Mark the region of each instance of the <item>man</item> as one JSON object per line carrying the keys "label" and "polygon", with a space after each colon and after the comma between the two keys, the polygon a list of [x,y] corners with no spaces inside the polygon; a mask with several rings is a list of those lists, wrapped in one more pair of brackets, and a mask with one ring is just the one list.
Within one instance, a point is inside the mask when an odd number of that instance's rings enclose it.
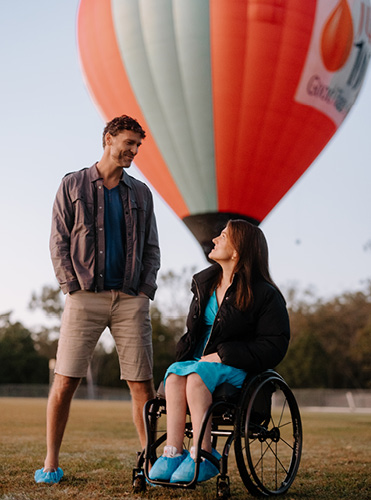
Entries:
{"label": "man", "polygon": [[54,203],[50,247],[53,266],[62,290],[67,295],[59,339],[54,381],[49,397],[47,411],[47,453],[43,469],[36,470],[35,481],[45,483],[58,483],[64,474],[59,465],[59,452],[68,418],[71,399],[82,377],[86,376],[90,360],[99,337],[107,326],[115,340],[120,363],[121,378],[127,381],[132,396],[133,416],[142,447],[145,445],[145,433],[142,415],[143,404],[154,395],[152,376],[152,334],[149,313],[149,299],[153,300],[156,289],[156,278],[160,263],[158,237],[151,192],[145,184],[128,175],[125,171],[131,164],[145,136],[145,132],[136,120],[124,115],[109,122],[103,131],[103,143],[104,151],[101,160],[91,167],[66,175],[62,181]]}

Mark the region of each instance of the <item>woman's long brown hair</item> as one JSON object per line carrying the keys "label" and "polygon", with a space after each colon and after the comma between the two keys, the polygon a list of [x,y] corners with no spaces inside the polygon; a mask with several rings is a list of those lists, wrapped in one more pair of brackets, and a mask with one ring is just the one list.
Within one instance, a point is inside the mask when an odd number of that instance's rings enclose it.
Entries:
{"label": "woman's long brown hair", "polygon": [[260,228],[244,220],[237,219],[235,220],[229,220],[227,224],[228,234],[232,244],[238,254],[238,259],[234,271],[236,282],[236,305],[239,310],[246,310],[253,302],[253,297],[252,286],[255,281],[260,278],[266,281],[280,291],[270,276],[269,267],[269,262],[268,247],[266,239]]}

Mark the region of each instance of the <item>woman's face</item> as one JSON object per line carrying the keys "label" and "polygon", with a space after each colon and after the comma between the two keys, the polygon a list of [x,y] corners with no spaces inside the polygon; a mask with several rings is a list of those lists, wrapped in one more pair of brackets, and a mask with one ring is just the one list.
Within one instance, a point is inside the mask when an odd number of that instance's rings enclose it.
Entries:
{"label": "woman's face", "polygon": [[219,236],[213,239],[214,247],[209,254],[209,258],[217,262],[234,260],[237,256],[237,253],[231,242],[229,235],[229,230],[227,226]]}

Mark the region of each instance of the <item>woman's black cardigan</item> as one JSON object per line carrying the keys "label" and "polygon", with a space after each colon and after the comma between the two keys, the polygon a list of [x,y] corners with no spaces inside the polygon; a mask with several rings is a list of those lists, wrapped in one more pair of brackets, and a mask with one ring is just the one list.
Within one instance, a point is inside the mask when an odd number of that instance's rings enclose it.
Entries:
{"label": "woman's black cardigan", "polygon": [[[253,297],[253,302],[246,312],[238,310],[235,305],[235,292],[237,275],[228,289],[216,315],[209,339],[204,351],[204,355],[217,352],[223,363],[246,371],[250,373],[257,373],[266,369],[275,367],[284,357],[288,347],[290,335],[289,319],[284,299],[279,291],[273,286],[261,278],[252,285]],[[187,330],[178,343],[176,357],[177,361],[181,361],[193,359],[193,354],[196,344],[203,332],[203,317],[205,309],[220,269],[219,265],[215,264],[193,276],[191,289],[194,295],[191,303],[187,321]]]}

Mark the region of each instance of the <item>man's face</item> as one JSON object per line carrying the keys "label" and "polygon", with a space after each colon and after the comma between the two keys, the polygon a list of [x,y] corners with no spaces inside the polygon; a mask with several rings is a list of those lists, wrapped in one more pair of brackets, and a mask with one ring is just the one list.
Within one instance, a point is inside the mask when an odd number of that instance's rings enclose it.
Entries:
{"label": "man's face", "polygon": [[114,136],[108,133],[106,135],[106,145],[109,149],[111,158],[119,167],[126,168],[130,167],[131,163],[138,152],[138,150],[142,142],[142,139],[139,133],[128,130],[125,130]]}

